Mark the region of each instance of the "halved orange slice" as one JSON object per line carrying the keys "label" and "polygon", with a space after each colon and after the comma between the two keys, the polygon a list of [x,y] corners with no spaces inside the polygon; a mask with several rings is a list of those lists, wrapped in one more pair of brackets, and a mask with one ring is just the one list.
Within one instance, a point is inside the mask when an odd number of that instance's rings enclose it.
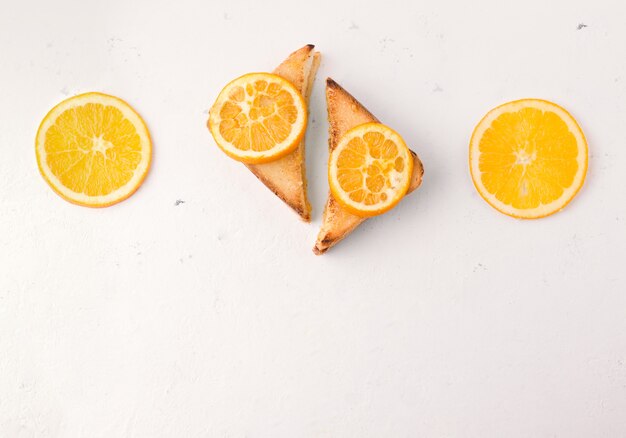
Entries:
{"label": "halved orange slice", "polygon": [[120,98],[93,92],[72,97],[58,104],[45,117],[41,123],[36,136],[36,157],[41,174],[54,191],[70,202],[89,207],[105,207],[126,199],[137,190],[147,175],[151,160],[151,138],[145,123],[136,111]]}
{"label": "halved orange slice", "polygon": [[287,80],[277,75],[268,73],[250,73],[236,79],[224,87],[210,111],[208,126],[217,144],[226,154],[237,160],[247,163],[266,163],[282,157],[296,149],[305,132],[307,120],[307,112],[305,102],[299,91]]}
{"label": "halved orange slice", "polygon": [[517,218],[530,219],[545,217],[562,209],[573,199],[583,185],[587,169],[588,157],[588,147],[584,134],[576,121],[566,110],[551,102],[537,99],[525,99],[504,104],[490,111],[478,124],[471,138],[469,158],[471,175],[475,186],[482,197],[493,207],[503,213]]}
{"label": "halved orange slice", "polygon": [[399,134],[385,125],[378,123],[365,123],[349,130],[339,141],[329,158],[329,185],[334,198],[349,212],[362,217],[368,217],[381,214],[393,208],[406,194],[410,184],[413,167],[413,159],[409,149]]}

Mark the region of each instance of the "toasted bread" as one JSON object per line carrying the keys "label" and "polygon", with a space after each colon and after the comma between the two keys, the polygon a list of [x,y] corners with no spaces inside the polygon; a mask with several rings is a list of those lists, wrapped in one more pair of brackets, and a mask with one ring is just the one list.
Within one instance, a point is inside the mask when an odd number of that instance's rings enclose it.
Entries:
{"label": "toasted bread", "polygon": [[[372,114],[350,94],[332,79],[328,77],[326,87],[326,94],[328,110],[329,130],[329,150],[333,150],[342,136],[350,129],[361,124],[371,122],[378,122],[377,118]],[[322,254],[344,238],[366,219],[352,214],[343,209],[329,192],[327,203],[324,211],[321,228],[313,252],[318,255]],[[414,162],[412,178],[407,194],[418,188],[421,183],[424,170],[421,162],[416,153],[411,151]]]}
{"label": "toasted bread", "polygon": [[[304,137],[296,149],[284,157],[268,163],[260,164],[245,164],[250,171],[273,192],[296,212],[304,221],[309,222],[311,215],[311,208],[307,195],[307,184],[305,162],[305,143]],[[316,72],[320,62],[320,53],[314,51],[314,45],[307,45],[291,54],[286,60],[275,69],[273,73],[278,75],[289,81],[301,92],[307,105]]]}

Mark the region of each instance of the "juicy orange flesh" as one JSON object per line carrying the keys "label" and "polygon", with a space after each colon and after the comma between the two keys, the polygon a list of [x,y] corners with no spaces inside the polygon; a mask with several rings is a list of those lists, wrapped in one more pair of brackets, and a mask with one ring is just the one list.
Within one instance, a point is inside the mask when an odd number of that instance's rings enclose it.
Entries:
{"label": "juicy orange flesh", "polygon": [[387,191],[394,188],[398,181],[397,175],[403,171],[405,164],[404,159],[398,156],[398,146],[379,132],[369,132],[360,137],[356,137],[350,140],[346,147],[340,153],[337,159],[337,180],[340,186],[349,196],[352,201],[371,206],[386,201],[388,197]]}
{"label": "juicy orange flesh", "polygon": [[578,170],[578,146],[575,138],[564,121],[554,112],[530,108],[525,108],[515,112],[504,113],[495,119],[482,136],[479,146],[480,153],[479,164],[482,182],[486,190],[502,202],[518,209],[531,209],[558,199],[563,193],[564,189],[571,186]]}
{"label": "juicy orange flesh", "polygon": [[219,124],[219,130],[224,139],[240,150],[267,151],[287,139],[291,132],[291,126],[297,121],[298,111],[292,95],[277,82],[270,82],[263,80],[258,80],[243,86],[236,86],[229,93],[229,98],[221,108],[219,113],[221,120]]}
{"label": "juicy orange flesh", "polygon": [[60,114],[46,133],[45,140],[46,161],[51,171],[64,186],[75,192],[93,196],[107,195],[129,182],[142,157],[141,152],[140,138],[131,122],[125,118],[120,110],[114,107],[90,103],[69,109]]}

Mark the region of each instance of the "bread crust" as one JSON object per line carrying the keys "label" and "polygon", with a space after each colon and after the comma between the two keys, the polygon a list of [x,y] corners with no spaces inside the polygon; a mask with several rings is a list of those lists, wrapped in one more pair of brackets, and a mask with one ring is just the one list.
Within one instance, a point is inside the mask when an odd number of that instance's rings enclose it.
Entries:
{"label": "bread crust", "polygon": [[[276,195],[290,207],[306,222],[310,222],[311,216],[311,206],[308,200],[305,158],[305,142],[304,137],[297,148],[289,154],[277,160],[262,164],[245,164],[248,169]],[[319,52],[314,52],[314,46],[309,44],[294,52],[272,72],[279,75],[293,84],[302,93],[308,108],[308,103],[316,72],[319,65],[321,56]]]}
{"label": "bread crust", "polygon": [[[327,78],[326,85],[326,94],[328,110],[329,130],[329,148],[332,152],[343,135],[350,129],[361,124],[380,121],[355,98],[331,78]],[[349,234],[366,219],[352,214],[343,209],[330,192],[323,215],[322,224],[313,252],[318,255],[323,254]],[[415,190],[421,185],[424,169],[421,161],[415,152],[411,151],[414,162],[412,178],[407,194]]]}

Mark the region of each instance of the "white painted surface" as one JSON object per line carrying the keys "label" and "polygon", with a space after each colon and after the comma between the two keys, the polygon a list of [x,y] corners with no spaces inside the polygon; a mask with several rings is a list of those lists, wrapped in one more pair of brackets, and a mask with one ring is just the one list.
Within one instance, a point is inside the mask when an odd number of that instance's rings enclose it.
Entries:
{"label": "white painted surface", "polygon": [[[289,2],[47,1],[12,3],[2,0],[0,11],[0,437],[626,437],[626,55],[626,8],[621,1],[450,1],[319,1],[306,6]],[[562,213],[540,221],[519,222],[493,211],[475,192],[468,175],[467,146],[473,125],[494,105],[530,95],[557,101],[577,116],[590,142],[591,159],[587,183],[577,199]],[[204,125],[208,107],[227,80],[249,71],[271,69],[293,50],[308,42],[317,44],[324,57],[314,90],[307,156],[315,222],[304,225],[238,163],[229,160],[215,147]],[[45,185],[36,168],[33,141],[38,122],[54,104],[69,95],[94,89],[126,98],[145,117],[154,138],[154,164],[145,185],[128,201],[103,211],[80,208],[62,201]],[[322,258],[311,254],[326,193],[326,129],[323,78],[332,76],[405,137],[426,163],[425,185],[391,213],[370,221]]]}

